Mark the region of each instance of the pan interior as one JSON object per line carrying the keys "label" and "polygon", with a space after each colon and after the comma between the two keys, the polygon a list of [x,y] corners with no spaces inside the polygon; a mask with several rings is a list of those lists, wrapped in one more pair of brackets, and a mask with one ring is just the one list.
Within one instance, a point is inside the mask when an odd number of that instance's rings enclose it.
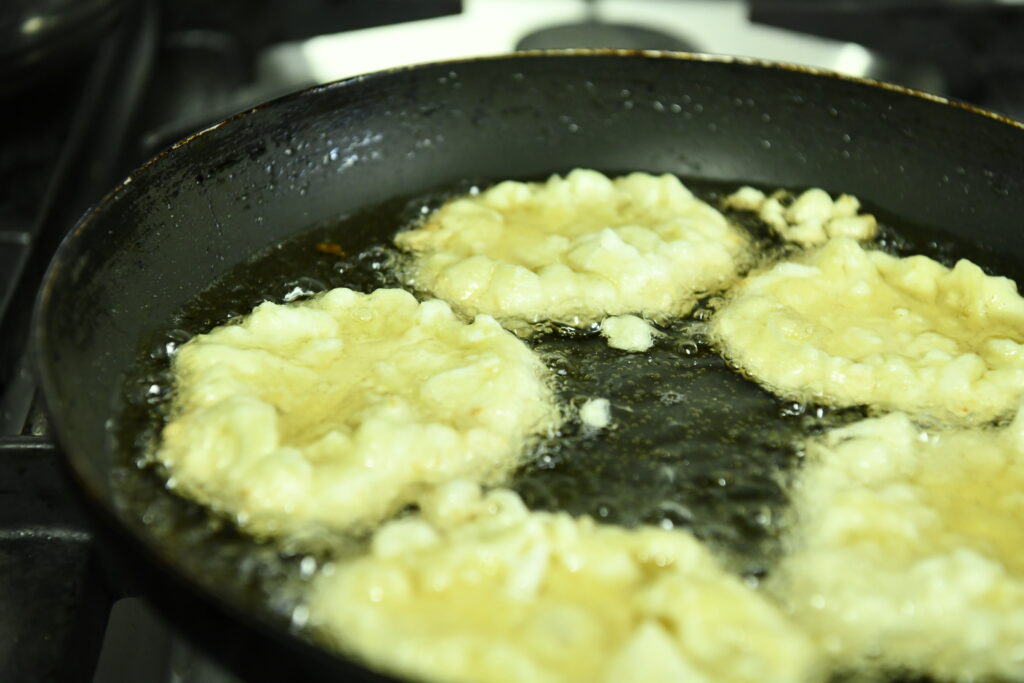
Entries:
{"label": "pan interior", "polygon": [[[570,416],[557,435],[534,444],[529,462],[508,482],[533,509],[563,510],[626,526],[648,524],[687,529],[706,542],[753,586],[771,569],[785,512],[784,480],[800,465],[799,439],[866,415],[864,407],[841,410],[781,401],[727,366],[701,333],[709,309],[705,301],[690,317],[670,323],[652,350],[638,354],[610,349],[596,333],[557,326],[528,340],[555,375],[557,391]],[[454,195],[496,179],[475,179],[422,195],[390,200],[312,228],[255,256],[212,285],[162,328],[149,331],[124,392],[125,410],[117,424],[119,460],[113,471],[114,496],[122,510],[143,525],[165,553],[214,590],[301,631],[301,617],[292,624],[298,594],[323,557],[291,550],[241,534],[232,523],[166,491],[162,474],[146,458],[167,416],[171,389],[168,351],[188,338],[245,313],[265,299],[280,302],[297,288],[307,294],[343,285],[364,291],[398,284],[393,269],[397,255],[389,245],[394,233]],[[883,225],[878,245],[896,254],[924,253],[947,264],[966,256],[993,273],[1020,278],[1011,261],[983,249],[936,236],[867,205]],[[573,408],[597,396],[611,401],[613,424],[597,432],[573,420]],[[696,194],[713,204],[735,185],[683,179]],[[757,221],[733,214],[768,250],[777,248]],[[365,539],[344,538],[338,553],[358,551]]]}

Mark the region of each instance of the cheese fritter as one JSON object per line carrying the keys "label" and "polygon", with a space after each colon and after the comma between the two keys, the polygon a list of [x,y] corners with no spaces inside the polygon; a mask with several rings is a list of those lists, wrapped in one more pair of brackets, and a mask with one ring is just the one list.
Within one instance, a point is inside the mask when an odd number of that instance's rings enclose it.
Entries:
{"label": "cheese fritter", "polygon": [[924,256],[901,258],[863,248],[850,238],[838,238],[799,259],[778,264],[741,282],[712,320],[712,330],[725,357],[782,397],[841,405],[870,404],[878,409],[906,411],[973,422],[990,420],[1013,410],[1024,389],[1024,302],[1011,279],[986,275],[977,265],[963,259],[950,269]]}
{"label": "cheese fritter", "polygon": [[774,588],[791,609],[797,621],[815,636],[833,665],[842,668],[884,667],[922,672],[947,680],[1024,679],[1024,434],[1024,410],[1007,428],[922,431],[904,414],[896,413],[837,430],[807,446],[807,461],[793,488],[794,521],[788,537],[789,553],[775,573]]}
{"label": "cheese fritter", "polygon": [[734,278],[739,264],[747,259],[748,239],[716,210],[694,196],[675,176],[634,173],[612,180],[595,171],[577,169],[565,177],[553,176],[545,183],[503,182],[481,193],[452,200],[428,218],[423,226],[397,234],[396,244],[412,254],[404,276],[410,285],[433,294],[468,314],[486,313],[502,320],[533,322],[551,320],[580,326],[596,322],[609,315],[636,313],[655,319],[686,314],[702,294],[720,289]]}
{"label": "cheese fritter", "polygon": [[375,536],[369,555],[336,565],[315,580],[307,603],[312,626],[328,643],[390,673],[426,680],[483,683],[510,682],[552,683],[644,681],[648,683],[705,682],[710,683],[806,681],[818,679],[817,659],[806,636],[769,602],[719,567],[705,548],[688,533],[651,528],[628,529],[595,524],[590,518],[575,519],[564,513],[530,512],[513,492],[499,489],[482,496],[478,486],[463,481],[437,489],[422,501],[422,513],[386,524]]}
{"label": "cheese fritter", "polygon": [[384,289],[368,294],[337,288],[311,300],[287,305],[261,304],[240,323],[219,327],[184,344],[173,360],[176,384],[172,419],[163,432],[157,457],[169,470],[173,487],[237,518],[240,526],[260,535],[299,534],[310,528],[347,528],[379,522],[434,485],[465,476],[494,483],[520,463],[528,436],[554,427],[558,412],[547,384],[547,370],[528,347],[485,315],[468,324],[456,317],[446,303],[436,300],[420,303],[405,291]]}

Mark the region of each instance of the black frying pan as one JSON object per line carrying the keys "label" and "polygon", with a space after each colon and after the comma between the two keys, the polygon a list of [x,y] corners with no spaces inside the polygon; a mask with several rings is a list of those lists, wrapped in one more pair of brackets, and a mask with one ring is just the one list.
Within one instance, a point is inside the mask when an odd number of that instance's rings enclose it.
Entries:
{"label": "black frying pan", "polygon": [[[80,488],[98,516],[113,568],[140,586],[188,629],[251,678],[374,676],[294,636],[260,592],[266,575],[288,570],[290,560],[265,560],[275,549],[247,542],[229,529],[185,530],[170,542],[114,494],[126,446],[109,422],[124,409],[123,383],[157,332],[174,327],[177,315],[205,289],[255,253],[307,229],[396,196],[415,196],[468,179],[532,178],[577,167],[675,173],[685,177],[798,188],[812,186],[856,194],[893,217],[969,244],[1010,264],[1024,264],[1024,242],[1019,238],[1024,210],[1024,127],[1006,119],[895,87],[791,67],[722,58],[618,52],[534,54],[429,65],[359,77],[296,94],[236,116],[173,147],[134,173],[82,219],[57,254],[38,300],[37,333],[41,381],[55,431]],[[172,514],[186,520],[203,514],[186,506]],[[390,237],[387,226],[377,228],[381,243]]]}

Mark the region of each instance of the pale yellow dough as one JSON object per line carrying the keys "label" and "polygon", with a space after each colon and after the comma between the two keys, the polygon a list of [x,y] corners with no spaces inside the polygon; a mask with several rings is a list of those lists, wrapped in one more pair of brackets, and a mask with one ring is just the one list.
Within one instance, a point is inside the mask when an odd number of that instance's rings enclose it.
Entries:
{"label": "pale yellow dough", "polygon": [[639,317],[632,315],[623,315],[619,316],[611,316],[601,321],[601,332],[610,347],[633,352],[647,351],[653,346],[655,337],[659,335],[658,331],[648,322]]}
{"label": "pale yellow dough", "polygon": [[[822,245],[831,238],[847,237],[859,240],[867,240],[873,238],[877,232],[877,222],[874,215],[859,213],[860,203],[856,197],[844,193],[834,200],[821,188],[810,188],[795,198],[783,191],[778,191],[769,196],[755,188],[746,185],[724,199],[725,207],[754,212],[784,240],[806,246]],[[790,199],[791,203],[785,207],[781,199]]]}
{"label": "pale yellow dough", "polygon": [[463,481],[437,489],[423,501],[421,514],[387,524],[376,534],[370,555],[336,566],[315,580],[308,602],[311,625],[330,643],[386,671],[425,680],[476,683],[578,683],[640,681],[647,683],[708,683],[805,681],[818,679],[817,658],[806,637],[765,599],[722,570],[699,542],[684,532],[649,528],[629,529],[598,525],[588,518],[575,519],[563,513],[529,512],[515,493],[500,489],[482,496],[477,486]]}
{"label": "pale yellow dough", "polygon": [[447,203],[419,228],[399,233],[395,243],[412,254],[405,276],[409,284],[446,300],[466,313],[488,313],[500,319],[532,322],[551,320],[576,325],[594,323],[609,315],[638,312],[654,319],[686,314],[702,294],[722,288],[734,278],[739,264],[747,259],[748,239],[716,210],[698,199],[674,176],[636,173],[612,180],[593,170],[574,170],[565,177],[553,176],[545,183],[503,182],[475,196],[466,196]]}
{"label": "pale yellow dough", "polygon": [[924,256],[897,258],[878,251],[865,250],[850,238],[840,238],[794,262],[783,262],[742,282],[712,320],[712,330],[725,356],[760,382],[786,398],[840,405],[863,404],[979,423],[1011,412],[1024,391],[1024,302],[1010,279],[985,275],[976,265],[962,259],[952,270]]}
{"label": "pale yellow dough", "polygon": [[587,426],[596,429],[603,429],[607,427],[611,424],[611,408],[610,401],[605,398],[588,399],[580,408],[579,413],[580,421]]}
{"label": "pale yellow dough", "polygon": [[904,414],[897,413],[878,419],[867,420],[833,432],[807,447],[807,462],[792,492],[795,520],[788,542],[792,549],[776,573],[774,588],[793,609],[796,618],[821,644],[836,666],[872,666],[907,667],[949,680],[973,680],[991,677],[1024,678],[1024,465],[1024,412],[1004,429],[923,432]]}
{"label": "pale yellow dough", "polygon": [[527,437],[553,427],[558,414],[546,381],[546,370],[530,349],[486,315],[466,324],[454,315],[447,304],[437,300],[420,303],[406,291],[382,289],[368,295],[337,288],[312,300],[288,305],[261,304],[240,323],[220,327],[183,345],[172,362],[177,384],[172,419],[166,427],[156,456],[169,468],[173,487],[237,518],[242,527],[259,534],[299,534],[318,527],[337,529],[376,523],[436,484],[467,476],[494,483],[520,463]]}

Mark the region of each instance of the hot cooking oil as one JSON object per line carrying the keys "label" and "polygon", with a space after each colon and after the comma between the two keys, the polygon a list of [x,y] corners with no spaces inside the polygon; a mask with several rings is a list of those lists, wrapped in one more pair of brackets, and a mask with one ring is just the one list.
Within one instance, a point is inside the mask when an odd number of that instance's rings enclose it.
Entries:
{"label": "hot cooking oil", "polygon": [[[728,366],[709,342],[704,327],[715,301],[706,299],[685,319],[659,322],[662,334],[648,352],[632,353],[609,348],[596,329],[548,325],[526,339],[550,369],[567,418],[557,433],[534,444],[527,463],[507,482],[531,508],[589,515],[602,522],[631,526],[646,524],[692,531],[753,586],[771,570],[786,505],[785,481],[800,465],[803,438],[866,416],[866,407],[836,409],[779,400]],[[161,543],[163,551],[189,563],[197,574],[279,619],[292,619],[296,594],[319,558],[238,533],[229,519],[219,519],[177,495],[148,456],[169,411],[174,382],[168,366],[176,348],[191,336],[232,321],[263,301],[288,302],[341,286],[363,291],[400,286],[395,270],[402,257],[390,245],[395,232],[416,222],[451,197],[488,184],[481,178],[425,195],[395,199],[316,226],[251,257],[239,254],[240,266],[210,287],[145,341],[134,373],[125,383],[125,410],[114,428],[122,461],[115,469],[113,483],[122,506]],[[924,253],[949,266],[958,257],[970,258],[987,270],[1016,279],[1021,275],[1001,257],[905,223],[868,205],[882,225],[874,246],[901,255]],[[765,260],[779,257],[792,248],[778,243],[755,217],[724,212],[751,233]],[[587,400],[608,399],[612,421],[601,430],[582,425],[574,412]],[[689,180],[687,186],[712,206],[739,185]],[[365,538],[349,538],[340,552],[358,552]]]}

